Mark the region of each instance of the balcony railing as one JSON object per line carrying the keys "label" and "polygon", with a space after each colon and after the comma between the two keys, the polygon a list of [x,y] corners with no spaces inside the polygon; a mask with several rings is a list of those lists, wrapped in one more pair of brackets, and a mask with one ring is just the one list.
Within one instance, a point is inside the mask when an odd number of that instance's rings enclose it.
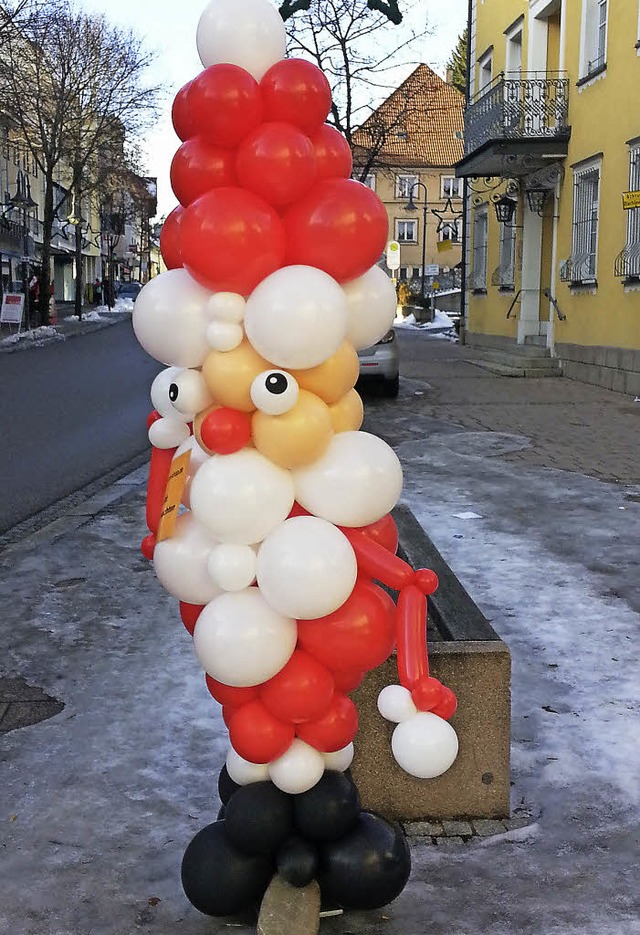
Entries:
{"label": "balcony railing", "polygon": [[570,135],[568,120],[569,79],[560,77],[506,78],[501,74],[468,105],[465,116],[465,157],[489,142],[540,140],[567,141]]}

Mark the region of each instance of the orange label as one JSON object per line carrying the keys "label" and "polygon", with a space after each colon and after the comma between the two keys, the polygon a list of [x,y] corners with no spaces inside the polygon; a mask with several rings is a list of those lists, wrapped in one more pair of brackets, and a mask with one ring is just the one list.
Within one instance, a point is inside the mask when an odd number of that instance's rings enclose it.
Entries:
{"label": "orange label", "polygon": [[170,474],[167,483],[157,535],[157,543],[169,538],[174,535],[175,525],[187,478],[191,452],[188,450],[172,461]]}

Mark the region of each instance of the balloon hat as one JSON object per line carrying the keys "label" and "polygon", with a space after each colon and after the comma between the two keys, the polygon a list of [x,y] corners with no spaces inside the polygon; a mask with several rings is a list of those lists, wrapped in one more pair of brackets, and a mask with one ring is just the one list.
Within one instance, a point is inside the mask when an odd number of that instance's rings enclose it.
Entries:
{"label": "balloon hat", "polygon": [[[381,715],[394,723],[392,753],[402,769],[425,780],[440,775],[453,764],[459,744],[448,720],[457,708],[454,694],[429,674],[426,641],[427,596],[438,587],[434,572],[414,569],[396,556],[397,530],[390,514],[403,488],[399,458],[383,440],[360,430],[364,408],[354,387],[358,376],[357,351],[378,341],[390,328],[397,309],[394,285],[377,263],[387,243],[387,214],[376,193],[351,178],[351,154],[345,140],[327,123],[332,94],[323,72],[307,61],[285,58],[285,27],[271,0],[211,0],[200,19],[196,40],[204,70],[178,92],[173,105],[173,125],[182,142],[171,165],[171,183],[180,203],[164,223],[160,247],[168,269],[145,285],[135,303],[133,325],[144,350],[167,367],[152,384],[149,436],[152,447],[147,500],[148,535],[142,546],[164,588],[176,598],[212,697],[221,705],[231,744],[219,786],[224,814],[194,837],[183,858],[182,881],[189,900],[204,913],[226,916],[259,902],[275,873],[297,887],[318,879],[324,897],[343,908],[366,909],[383,905],[401,893],[410,871],[409,851],[400,830],[362,809],[348,772],[357,741],[358,711],[349,693],[396,649],[400,685],[386,687],[378,699]],[[376,581],[400,593],[396,605]]]}

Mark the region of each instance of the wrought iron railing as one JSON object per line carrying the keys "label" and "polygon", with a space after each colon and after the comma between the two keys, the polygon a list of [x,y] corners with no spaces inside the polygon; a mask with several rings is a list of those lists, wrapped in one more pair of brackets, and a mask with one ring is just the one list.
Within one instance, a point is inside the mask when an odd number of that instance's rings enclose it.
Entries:
{"label": "wrought iron railing", "polygon": [[574,253],[565,261],[560,265],[559,276],[561,281],[577,285],[591,285],[596,283],[596,257],[595,253],[590,252]]}
{"label": "wrought iron railing", "polygon": [[493,272],[491,278],[491,284],[498,287],[503,290],[510,290],[514,289],[515,283],[515,271],[513,263],[505,263],[498,266]]}
{"label": "wrought iron railing", "polygon": [[560,77],[528,78],[510,79],[501,75],[487,88],[483,90],[467,108],[465,115],[465,131],[464,135],[465,155],[469,155],[488,142],[497,141],[536,139],[568,140],[570,135],[568,120],[569,79]]}
{"label": "wrought iron railing", "polygon": [[640,242],[627,244],[624,249],[620,252],[616,258],[614,266],[614,276],[626,279],[640,279]]}

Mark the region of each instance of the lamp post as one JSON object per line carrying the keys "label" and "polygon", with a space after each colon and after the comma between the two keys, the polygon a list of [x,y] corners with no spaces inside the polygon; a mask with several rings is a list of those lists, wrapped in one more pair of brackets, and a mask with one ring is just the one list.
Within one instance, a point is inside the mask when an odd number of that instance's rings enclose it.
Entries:
{"label": "lamp post", "polygon": [[422,247],[421,274],[421,298],[424,298],[425,286],[425,271],[426,251],[427,229],[427,212],[428,208],[427,197],[427,188],[425,184],[418,180],[412,186],[410,190],[408,203],[405,210],[409,212],[414,212],[419,209],[414,200],[414,189],[421,188],[424,192],[424,201],[422,206],[423,216]]}
{"label": "lamp post", "polygon": [[31,315],[28,268],[29,260],[29,243],[28,210],[36,206],[36,202],[32,199],[30,191],[30,182],[23,172],[19,170],[16,181],[16,193],[10,200],[12,207],[20,210],[20,220],[23,238],[22,243],[22,274],[25,309],[25,320],[30,327],[31,324]]}

